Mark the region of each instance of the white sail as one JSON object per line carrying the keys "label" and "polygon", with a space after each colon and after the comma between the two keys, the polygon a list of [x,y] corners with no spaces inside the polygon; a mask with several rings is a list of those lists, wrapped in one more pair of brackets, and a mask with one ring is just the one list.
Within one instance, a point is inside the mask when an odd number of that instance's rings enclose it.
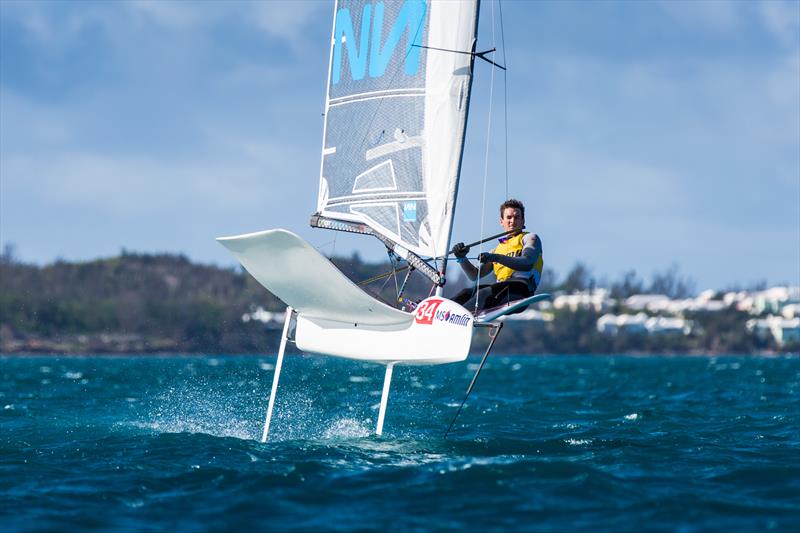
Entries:
{"label": "white sail", "polygon": [[478,2],[474,0],[407,0],[376,2],[361,0],[339,0],[335,8],[317,212],[326,217],[366,224],[374,230],[420,256],[442,257],[448,248],[456,197],[471,84],[471,54],[476,35]]}

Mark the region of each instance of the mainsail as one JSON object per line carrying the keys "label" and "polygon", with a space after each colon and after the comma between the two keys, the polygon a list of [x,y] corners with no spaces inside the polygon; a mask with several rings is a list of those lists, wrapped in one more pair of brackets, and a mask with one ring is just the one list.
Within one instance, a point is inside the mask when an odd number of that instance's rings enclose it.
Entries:
{"label": "mainsail", "polygon": [[442,257],[447,253],[456,198],[471,85],[472,50],[476,39],[478,0],[414,0],[375,2],[364,0],[339,0],[335,6],[317,213],[323,217],[366,225],[373,231],[422,257]]}

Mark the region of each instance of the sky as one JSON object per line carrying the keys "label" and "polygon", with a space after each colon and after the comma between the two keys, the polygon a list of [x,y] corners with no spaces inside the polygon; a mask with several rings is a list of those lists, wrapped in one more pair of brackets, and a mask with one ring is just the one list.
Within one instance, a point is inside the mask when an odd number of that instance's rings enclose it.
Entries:
{"label": "sky", "polygon": [[[498,47],[496,58],[507,63],[507,75],[480,61],[476,66],[453,240],[471,241],[500,230],[496,208],[508,194],[526,202],[527,227],[541,236],[546,265],[563,275],[579,260],[600,276],[615,279],[631,269],[646,277],[675,265],[701,289],[751,285],[758,282],[800,284],[800,1],[789,1],[498,2],[483,1],[480,14],[479,49]],[[293,230],[324,252],[380,260],[386,256],[378,240],[309,228],[308,221],[316,206],[333,3],[325,1],[175,2],[1,1],[0,6],[0,245],[13,244],[18,260],[40,264],[114,256],[122,251],[183,253],[194,261],[229,266],[236,262],[214,238],[280,227]]]}

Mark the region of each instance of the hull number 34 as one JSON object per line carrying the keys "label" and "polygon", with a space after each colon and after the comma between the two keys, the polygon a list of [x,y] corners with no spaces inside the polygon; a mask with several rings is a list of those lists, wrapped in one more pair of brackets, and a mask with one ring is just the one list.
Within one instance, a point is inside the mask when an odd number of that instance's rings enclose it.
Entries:
{"label": "hull number 34", "polygon": [[415,321],[419,324],[432,324],[436,311],[443,300],[433,298],[432,299],[428,299],[420,303],[415,312]]}
{"label": "hull number 34", "polygon": [[420,303],[415,312],[415,321],[417,324],[430,325],[435,321],[462,326],[467,326],[472,318],[471,314],[455,312],[447,307],[454,307],[453,303],[449,301],[444,305],[445,300],[440,298],[428,298]]}

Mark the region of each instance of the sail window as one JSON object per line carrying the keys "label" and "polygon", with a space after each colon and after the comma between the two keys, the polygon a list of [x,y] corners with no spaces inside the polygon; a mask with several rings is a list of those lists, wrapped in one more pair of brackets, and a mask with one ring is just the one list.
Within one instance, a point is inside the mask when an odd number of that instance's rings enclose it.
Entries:
{"label": "sail window", "polygon": [[397,184],[393,165],[391,160],[386,160],[356,177],[354,183],[352,191],[354,194],[371,192],[397,190]]}

